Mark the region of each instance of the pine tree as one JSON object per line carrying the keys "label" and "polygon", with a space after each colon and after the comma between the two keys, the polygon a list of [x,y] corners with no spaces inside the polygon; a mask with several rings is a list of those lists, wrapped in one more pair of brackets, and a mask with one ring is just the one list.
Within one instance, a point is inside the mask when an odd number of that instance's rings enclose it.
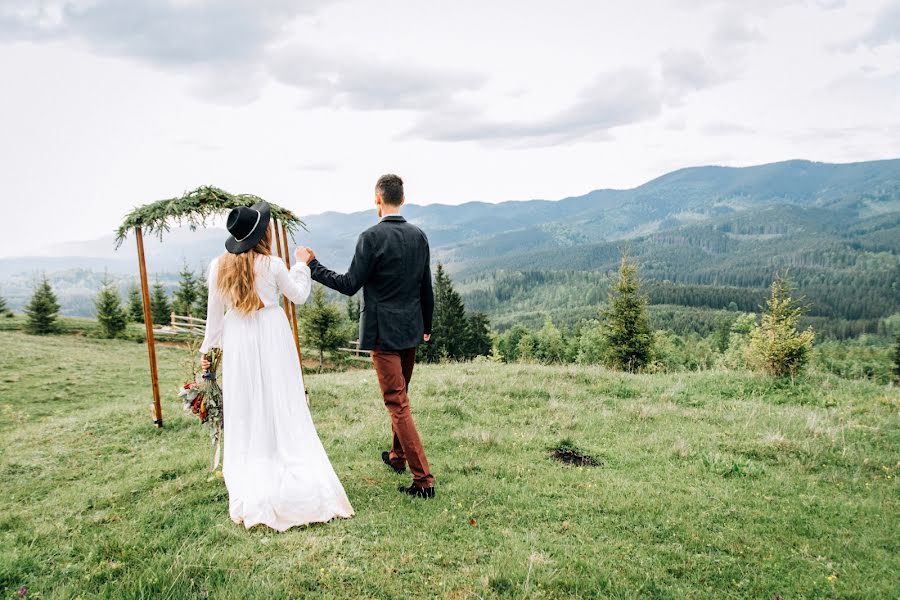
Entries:
{"label": "pine tree", "polygon": [[432,332],[432,340],[421,348],[422,359],[427,362],[438,362],[443,358],[458,360],[465,358],[466,321],[465,308],[460,295],[454,290],[452,282],[440,262],[436,271],[433,285],[434,289],[435,302]]}
{"label": "pine tree", "polygon": [[305,340],[319,350],[319,356],[320,372],[324,364],[324,355],[326,351],[333,352],[346,342],[346,328],[343,323],[341,311],[333,304],[327,301],[325,290],[323,286],[316,286],[313,291],[311,301],[303,305],[301,309],[301,326]]}
{"label": "pine tree", "polygon": [[0,316],[1,316],[7,313],[11,312],[8,307],[6,301],[4,297],[0,296]]}
{"label": "pine tree", "polygon": [[480,312],[471,314],[467,317],[466,324],[466,335],[464,353],[465,359],[471,359],[480,356],[490,356],[492,349],[492,341],[490,323],[486,315]]}
{"label": "pine tree", "polygon": [[195,316],[203,319],[207,319],[208,305],[208,298],[209,292],[207,280],[200,278],[197,285],[197,299],[195,307]]}
{"label": "pine tree", "polygon": [[795,377],[808,363],[812,349],[814,334],[811,328],[799,333],[796,323],[805,311],[792,299],[791,294],[794,290],[787,277],[777,273],[771,285],[771,294],[768,300],[759,325],[750,332],[750,340],[746,356],[749,363],[775,377]]}
{"label": "pine tree", "polygon": [[178,287],[175,292],[174,309],[177,314],[186,316],[188,315],[193,316],[193,310],[198,299],[199,294],[198,285],[198,278],[188,267],[185,262],[180,273],[180,278]]}
{"label": "pine tree", "polygon": [[164,325],[171,322],[171,316],[172,308],[168,296],[162,283],[157,279],[152,286],[150,302],[151,304],[151,313],[154,324],[159,325]]}
{"label": "pine tree", "polygon": [[25,310],[27,317],[25,331],[32,334],[41,335],[59,332],[59,325],[56,321],[60,305],[45,275],[37,286],[33,295]]}
{"label": "pine tree", "polygon": [[105,277],[103,281],[102,286],[95,299],[95,305],[97,313],[97,318],[101,332],[105,338],[113,338],[122,333],[125,329],[127,320],[126,314],[121,305],[121,301],[118,291],[112,284],[109,279]]}
{"label": "pine tree", "polygon": [[141,292],[136,284],[132,284],[129,288],[128,293],[128,302],[126,312],[130,320],[137,323],[143,323],[144,319],[143,304]]}
{"label": "pine tree", "polygon": [[652,336],[647,315],[647,298],[639,293],[638,268],[625,251],[621,259],[618,279],[613,286],[613,290],[609,295],[609,308],[601,312],[604,326],[604,334],[608,348],[607,356],[614,367],[634,372],[640,370],[649,363],[652,357]]}

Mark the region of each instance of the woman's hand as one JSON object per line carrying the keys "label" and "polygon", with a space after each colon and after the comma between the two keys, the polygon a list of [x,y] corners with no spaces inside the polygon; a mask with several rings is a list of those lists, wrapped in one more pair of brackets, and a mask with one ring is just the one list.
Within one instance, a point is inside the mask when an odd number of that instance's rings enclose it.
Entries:
{"label": "woman's hand", "polygon": [[295,248],[295,257],[297,262],[301,262],[308,265],[315,257],[315,254],[311,248],[307,247],[301,247],[299,246]]}
{"label": "woman's hand", "polygon": [[211,364],[207,356],[203,355],[201,359],[201,368],[205,371],[209,371]]}

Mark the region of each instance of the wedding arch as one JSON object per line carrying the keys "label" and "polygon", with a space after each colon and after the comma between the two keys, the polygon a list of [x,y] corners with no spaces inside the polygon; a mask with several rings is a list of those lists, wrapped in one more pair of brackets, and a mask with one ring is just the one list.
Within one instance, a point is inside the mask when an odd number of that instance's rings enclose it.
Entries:
{"label": "wedding arch", "polygon": [[[240,206],[250,206],[264,199],[251,194],[231,194],[219,188],[208,186],[203,186],[175,198],[165,199],[140,206],[128,213],[116,232],[115,247],[120,248],[129,232],[133,230],[137,246],[137,250],[153,399],[153,422],[158,428],[163,425],[154,334],[146,262],[143,241],[143,233],[155,235],[162,241],[163,234],[169,231],[172,223],[187,224],[192,231],[205,226],[210,218]],[[305,224],[290,211],[270,202],[273,240],[278,256],[283,258],[289,270],[291,265],[288,247],[288,235],[292,238],[300,228],[305,228]],[[302,362],[297,318],[294,304],[284,297],[283,308],[292,328],[298,356]]]}

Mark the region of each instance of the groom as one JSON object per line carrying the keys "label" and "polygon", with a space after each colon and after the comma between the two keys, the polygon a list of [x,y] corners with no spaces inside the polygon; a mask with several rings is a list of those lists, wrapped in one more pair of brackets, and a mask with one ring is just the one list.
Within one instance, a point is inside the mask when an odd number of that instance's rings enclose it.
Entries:
{"label": "groom", "polygon": [[359,237],[351,264],[346,274],[338,274],[319,263],[312,252],[309,266],[314,280],[345,295],[352,296],[362,287],[363,297],[359,328],[360,349],[370,350],[385,404],[392,418],[393,442],[390,452],[382,452],[382,460],[397,473],[403,473],[408,462],[413,478],[413,485],[399,488],[401,492],[420,498],[433,498],[435,494],[433,478],[409,407],[408,388],[414,365],[417,345],[430,339],[434,304],[430,265],[430,251],[426,235],[417,227],[407,222],[399,213],[405,199],[402,179],[395,174],[381,176],[375,187],[375,202],[380,222],[362,233]]}

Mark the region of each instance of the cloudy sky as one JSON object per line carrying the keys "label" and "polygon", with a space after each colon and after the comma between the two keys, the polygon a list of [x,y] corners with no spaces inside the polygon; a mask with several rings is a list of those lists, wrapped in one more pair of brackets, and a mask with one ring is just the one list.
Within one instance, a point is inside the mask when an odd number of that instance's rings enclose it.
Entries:
{"label": "cloudy sky", "polygon": [[405,178],[408,201],[419,203],[559,198],[603,187],[632,187],[674,168],[704,164],[746,165],[792,158],[843,162],[900,156],[900,0],[668,0],[624,2],[503,0],[442,2],[337,0],[1,0],[0,5],[0,198],[5,218],[16,218],[0,237],[0,256],[28,254],[31,248],[56,241],[95,238],[109,233],[131,207],[207,184],[258,195],[306,214],[369,209],[376,177],[395,171]]}

